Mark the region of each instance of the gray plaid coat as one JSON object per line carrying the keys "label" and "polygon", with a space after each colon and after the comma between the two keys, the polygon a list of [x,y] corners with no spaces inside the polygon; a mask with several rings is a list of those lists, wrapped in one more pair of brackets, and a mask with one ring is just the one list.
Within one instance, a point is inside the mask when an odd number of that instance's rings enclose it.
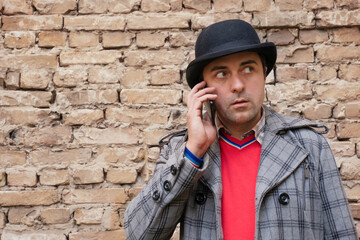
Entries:
{"label": "gray plaid coat", "polygon": [[[332,239],[358,239],[336,165],[329,146],[324,138],[312,128],[326,127],[304,120],[281,116],[269,108],[265,107],[266,116],[265,131],[256,187],[256,228],[255,239],[282,239],[286,240],[299,239],[309,240]],[[132,200],[125,213],[125,228],[127,237],[132,240],[147,239],[170,239],[177,223],[181,222],[181,239],[192,240],[205,239],[223,239],[221,219],[221,204],[222,186],[220,153],[218,141],[214,143],[208,150],[204,158],[204,164],[202,169],[195,169],[184,157],[184,150],[186,138],[186,133],[173,136],[161,151],[153,177],[136,198]]]}

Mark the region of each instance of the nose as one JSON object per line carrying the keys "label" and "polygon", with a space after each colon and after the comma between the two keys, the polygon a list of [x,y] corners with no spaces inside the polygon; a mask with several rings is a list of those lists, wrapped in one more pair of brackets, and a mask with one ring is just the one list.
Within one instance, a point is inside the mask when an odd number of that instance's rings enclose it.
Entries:
{"label": "nose", "polygon": [[231,75],[230,87],[232,92],[237,92],[239,93],[243,91],[244,89],[244,80],[242,76],[240,74],[236,73]]}

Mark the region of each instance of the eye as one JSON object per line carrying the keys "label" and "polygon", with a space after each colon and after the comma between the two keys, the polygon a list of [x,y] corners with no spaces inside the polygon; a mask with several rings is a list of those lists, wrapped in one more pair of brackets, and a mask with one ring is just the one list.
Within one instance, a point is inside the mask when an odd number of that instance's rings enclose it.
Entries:
{"label": "eye", "polygon": [[254,67],[248,66],[244,68],[243,71],[245,73],[249,73],[253,72],[254,69],[252,68]]}
{"label": "eye", "polygon": [[218,78],[225,78],[226,76],[226,72],[222,71],[219,72],[215,74],[217,75],[215,75],[217,79]]}

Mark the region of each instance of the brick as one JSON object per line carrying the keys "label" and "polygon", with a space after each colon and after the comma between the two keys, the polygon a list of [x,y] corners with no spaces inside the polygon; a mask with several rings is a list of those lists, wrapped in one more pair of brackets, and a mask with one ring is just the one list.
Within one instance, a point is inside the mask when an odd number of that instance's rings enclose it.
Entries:
{"label": "brick", "polygon": [[99,35],[95,33],[91,32],[71,32],[69,36],[69,46],[72,47],[79,47],[77,48],[88,47],[97,46],[99,43]]}
{"label": "brick", "polygon": [[[58,165],[59,166],[67,167],[71,164],[82,163],[88,163],[91,158],[92,153],[90,149],[82,148],[77,149],[72,149],[61,151],[39,150],[31,151],[29,154],[29,163],[36,166],[49,165],[54,166]],[[44,182],[47,178],[46,174],[41,172],[40,177],[41,178],[42,174]],[[62,176],[61,172],[59,175]],[[50,169],[49,173],[51,173]],[[50,174],[49,177],[52,175]]]}
{"label": "brick", "polygon": [[[340,141],[342,142],[336,141],[330,141],[329,144],[333,153],[334,154],[341,157],[351,157],[355,155],[355,143],[350,142],[346,141]],[[343,163],[344,165],[344,162]]]}
{"label": "brick", "polygon": [[331,117],[332,113],[332,108],[331,106],[327,104],[316,103],[312,105],[308,105],[303,111],[305,118],[313,120],[323,119],[327,119]]}
{"label": "brick", "polygon": [[120,80],[121,86],[125,88],[142,88],[148,85],[148,81],[146,78],[147,71],[141,69],[137,69],[127,68],[124,72],[124,73]]}
{"label": "brick", "polygon": [[12,32],[5,33],[4,46],[8,48],[29,48],[35,45],[35,33],[31,32],[27,32],[16,31]]}
{"label": "brick", "polygon": [[190,46],[194,46],[196,39],[194,35],[190,32],[173,32],[175,33],[170,33],[169,38],[170,45],[173,47]]}
{"label": "brick", "polygon": [[47,1],[41,0],[33,0],[32,2],[37,11],[42,14],[64,14],[70,11],[74,11],[77,7],[76,0],[63,0],[60,2],[56,0],[45,0]]}
{"label": "brick", "polygon": [[236,13],[236,17],[232,14],[226,14],[216,15],[208,14],[201,16],[193,16],[191,19],[191,29],[193,30],[197,30],[202,29],[212,24],[213,23],[223,20],[232,19],[236,18],[237,19],[241,19],[247,22],[252,23],[252,14],[243,12],[241,13]]}
{"label": "brick", "polygon": [[348,118],[360,118],[360,106],[359,102],[354,102],[350,103],[346,103],[345,108],[345,117]]}
{"label": "brick", "polygon": [[[6,185],[6,173],[4,172],[0,172],[0,187],[2,187]],[[1,219],[0,221],[1,223]]]}
{"label": "brick", "polygon": [[242,1],[236,0],[214,0],[213,3],[213,8],[215,12],[222,12],[226,13],[233,12],[239,12],[242,8]]}
{"label": "brick", "polygon": [[296,26],[305,27],[309,27],[314,26],[314,20],[315,16],[312,12],[302,11],[291,11],[281,12],[281,14],[277,11],[272,10],[270,11],[254,12],[254,17],[253,24],[258,26],[267,27],[283,27],[287,26],[292,27]]}
{"label": "brick", "polygon": [[122,103],[139,104],[167,104],[172,105],[180,103],[182,95],[181,91],[177,90],[157,89],[123,89],[120,93],[120,98]]}
{"label": "brick", "polygon": [[328,41],[329,37],[327,31],[321,30],[300,30],[299,39],[302,44],[307,44],[320,43]]}
{"label": "brick", "polygon": [[25,165],[26,161],[26,153],[23,151],[18,151],[4,150],[0,150],[0,164],[1,168],[5,168],[17,166]]}
{"label": "brick", "polygon": [[271,1],[269,0],[257,0],[253,1],[249,0],[243,0],[244,4],[244,10],[247,11],[253,12],[254,11],[265,11],[269,9],[271,5]]}
{"label": "brick", "polygon": [[89,190],[81,189],[72,189],[68,191],[64,191],[62,198],[65,204],[76,204],[89,203],[93,204],[96,203],[100,203],[107,204],[105,203],[118,204],[122,204],[126,202],[127,198],[124,188],[107,188],[105,189],[93,189]]}
{"label": "brick", "polygon": [[9,55],[2,56],[0,60],[0,67],[5,67],[17,69],[31,69],[52,68],[56,68],[57,66],[57,56],[55,55],[36,54],[22,55],[13,55],[9,54]]}
{"label": "brick", "polygon": [[169,133],[169,131],[165,130],[158,129],[156,130],[146,130],[144,133],[144,143],[148,145],[154,146],[158,146],[159,142],[159,141],[161,138],[162,137]]}
{"label": "brick", "polygon": [[183,51],[181,50],[168,51],[162,50],[143,50],[141,51],[134,51],[126,52],[125,55],[125,65],[128,66],[147,66],[178,65],[182,64],[185,60],[185,55]]}
{"label": "brick", "polygon": [[307,79],[307,67],[305,66],[293,66],[283,65],[285,66],[279,65],[276,69],[276,81],[279,82],[288,82]]}
{"label": "brick", "polygon": [[98,123],[104,120],[104,113],[102,110],[98,109],[75,109],[68,113],[63,115],[63,120],[64,124],[69,125],[93,125]]}
{"label": "brick", "polygon": [[136,35],[132,33],[116,32],[107,32],[102,34],[102,44],[104,48],[108,48],[125,47],[130,46],[132,42],[132,40],[135,36]]}
{"label": "brick", "polygon": [[153,85],[166,85],[180,82],[180,73],[178,70],[168,69],[162,69],[160,70],[155,70],[150,72],[151,76],[150,83]]}
{"label": "brick", "polygon": [[360,137],[360,123],[352,122],[344,123],[342,122],[337,125],[337,135],[339,139],[358,138]]}
{"label": "brick", "polygon": [[89,69],[89,74],[88,81],[91,83],[117,83],[119,82],[121,73],[118,68],[100,67],[94,67]]}
{"label": "brick", "polygon": [[97,225],[101,224],[103,215],[104,213],[104,209],[100,208],[92,208],[88,209],[79,209],[75,210],[74,215],[75,224],[80,225]]}
{"label": "brick", "polygon": [[7,15],[18,14],[32,14],[33,12],[31,5],[31,2],[24,0],[2,0],[3,12],[3,14]]}
{"label": "brick", "polygon": [[303,4],[304,8],[309,10],[318,9],[332,9],[334,6],[334,1],[332,0],[319,0],[315,1],[311,0],[304,0]]}
{"label": "brick", "polygon": [[141,187],[132,187],[134,188],[130,188],[128,193],[129,197],[129,200],[131,200],[135,198],[141,191],[143,188]]}
{"label": "brick", "polygon": [[158,147],[152,147],[148,148],[148,153],[147,155],[148,161],[154,162],[159,158],[160,152],[160,148]]}
{"label": "brick", "polygon": [[0,212],[0,229],[4,229],[7,222],[7,220],[5,214],[6,213]]}
{"label": "brick", "polygon": [[170,1],[166,0],[143,0],[141,3],[141,10],[144,12],[165,12],[170,10]]}
{"label": "brick", "polygon": [[165,40],[168,36],[168,35],[164,33],[146,32],[141,32],[137,34],[136,39],[136,43],[138,47],[142,47],[157,48],[164,46],[165,42]]}
{"label": "brick", "polygon": [[120,218],[119,213],[115,210],[107,208],[108,209],[105,209],[102,220],[102,226],[107,230],[115,230],[120,229]]}
{"label": "brick", "polygon": [[282,11],[291,11],[302,10],[303,6],[303,0],[275,0],[275,6],[279,8],[281,12]]}
{"label": "brick", "polygon": [[[39,177],[39,181],[41,185],[52,186],[64,185],[68,185],[70,182],[70,177],[68,171],[68,170],[47,169],[43,169],[42,171],[38,173]],[[60,154],[57,155],[60,156]]]}
{"label": "brick", "polygon": [[39,210],[33,208],[23,207],[17,207],[19,206],[15,207],[9,208],[8,216],[8,220],[10,224],[23,224],[27,226],[32,226],[34,225],[36,220],[39,216],[40,214]]}
{"label": "brick", "polygon": [[110,128],[102,129],[86,127],[82,127],[74,131],[74,136],[76,143],[81,144],[95,144],[99,145],[108,144],[137,144],[139,140],[138,135],[139,137],[139,129],[130,127],[124,128],[119,127],[115,128]]}
{"label": "brick", "polygon": [[360,217],[360,204],[358,203],[353,203],[349,204],[350,209],[353,217],[354,219],[358,219],[359,221]]}
{"label": "brick", "polygon": [[20,85],[20,73],[18,72],[8,72],[4,81],[7,90],[8,89],[19,89]]}
{"label": "brick", "polygon": [[88,74],[86,69],[80,68],[73,69],[65,68],[58,68],[54,75],[53,79],[55,86],[60,87],[74,87],[88,80]]}
{"label": "brick", "polygon": [[336,6],[342,8],[355,9],[359,9],[360,7],[360,2],[356,0],[341,0],[343,1],[335,2],[335,4]]}
{"label": "brick", "polygon": [[49,224],[62,224],[67,223],[70,221],[71,217],[71,212],[69,208],[48,208],[41,210],[40,218],[43,223],[48,225]]}
{"label": "brick", "polygon": [[[109,0],[108,2],[107,0],[108,7],[108,11],[112,13],[129,13],[137,7],[138,1],[130,0],[125,0],[121,1],[115,0]],[[104,2],[101,3],[104,4]]]}
{"label": "brick", "polygon": [[100,232],[84,232],[70,233],[69,236],[69,240],[87,240],[91,239],[104,240],[126,240],[125,230],[124,229],[119,229],[119,230]]}
{"label": "brick", "polygon": [[20,87],[24,89],[41,89],[43,90],[47,88],[50,83],[52,79],[52,73],[44,69],[40,69],[36,70],[33,70],[25,71],[21,73],[20,82]]}
{"label": "brick", "polygon": [[2,234],[2,239],[11,240],[16,239],[27,240],[31,240],[35,239],[40,240],[67,240],[66,235],[62,232],[58,230],[53,231],[55,230],[42,231],[44,230],[36,231],[18,231],[20,232],[8,230],[4,230]]}
{"label": "brick", "polygon": [[321,11],[316,15],[317,19],[317,24],[319,27],[326,26],[324,27],[341,26],[355,26],[359,25],[360,21],[360,9],[349,11],[345,9],[343,10],[322,11]]}
{"label": "brick", "polygon": [[357,27],[353,27],[351,28],[344,28],[334,29],[333,32],[333,39],[332,41],[336,43],[352,43],[352,42],[356,43],[360,43],[360,29]]}
{"label": "brick", "polygon": [[326,101],[345,101],[358,100],[360,97],[360,88],[359,84],[355,83],[342,81],[338,81],[336,84],[328,85],[319,85],[314,87],[315,96],[317,100]]}
{"label": "brick", "polygon": [[56,101],[60,103],[61,102],[75,106],[79,105],[90,104],[97,104],[101,103],[105,104],[114,103],[118,101],[118,92],[115,90],[109,89],[111,90],[97,90],[79,91],[63,92],[58,94],[57,97]]}
{"label": "brick", "polygon": [[125,24],[126,22],[124,18],[120,16],[69,16],[65,16],[64,19],[64,29],[72,31],[77,30],[119,30],[124,31],[125,29]]}
{"label": "brick", "polygon": [[355,202],[359,200],[360,200],[360,184],[354,184],[350,186],[346,185],[344,187],[345,193],[347,197],[347,199],[351,202]]}
{"label": "brick", "polygon": [[[295,101],[304,100],[308,100],[312,98],[312,90],[310,84],[306,81],[296,81],[289,83],[280,83],[275,86],[276,85],[267,85],[266,87],[267,97],[270,102],[275,103],[284,102],[288,101],[289,103]],[[301,89],[301,91],[298,90]]]}
{"label": "brick", "polygon": [[38,43],[39,47],[51,47],[64,46],[66,45],[67,33],[65,32],[40,32],[38,37],[39,37]]}
{"label": "brick", "polygon": [[96,14],[105,13],[107,10],[107,6],[106,2],[99,0],[79,0],[79,13],[84,14]]}
{"label": "brick", "polygon": [[0,206],[6,207],[13,206],[26,206],[51,205],[56,203],[59,202],[59,195],[57,191],[58,190],[34,190],[32,191],[4,191],[0,192]]}
{"label": "brick", "polygon": [[272,42],[278,46],[279,45],[286,45],[293,44],[295,39],[295,37],[293,33],[291,31],[287,30],[278,30],[274,31],[270,31],[268,34],[268,41]]}
{"label": "brick", "polygon": [[60,126],[48,126],[41,128],[36,128],[25,130],[26,129],[21,130],[16,133],[15,141],[23,144],[26,146],[37,146],[35,145],[52,146],[66,144],[70,142],[72,138],[72,132],[71,127],[58,125]]}
{"label": "brick", "polygon": [[185,8],[194,9],[202,13],[204,13],[211,9],[211,1],[209,0],[184,0],[183,3],[183,4]]}
{"label": "brick", "polygon": [[189,28],[189,22],[188,24],[189,19],[185,16],[170,15],[166,14],[168,15],[156,16],[148,16],[146,15],[142,16],[132,15],[134,16],[129,16],[127,20],[127,29],[130,30],[147,30],[156,29],[154,30],[163,29],[180,29]]}
{"label": "brick", "polygon": [[348,81],[355,82],[359,81],[360,77],[360,64],[356,64],[352,63],[349,65],[340,65],[339,72],[339,78]]}
{"label": "brick", "polygon": [[170,0],[170,4],[172,12],[173,11],[181,11],[183,9],[182,0]]}
{"label": "brick", "polygon": [[321,48],[317,49],[317,58],[322,62],[331,62],[342,61],[346,60],[357,59],[360,54],[360,46],[322,46]]}
{"label": "brick", "polygon": [[135,123],[138,124],[146,124],[150,125],[155,124],[167,124],[170,113],[168,110],[164,109],[138,109],[118,108],[113,107],[111,108],[106,109],[106,119],[113,122]]}
{"label": "brick", "polygon": [[112,50],[104,50],[106,51],[92,52],[64,52],[60,53],[60,65],[63,66],[71,65],[76,64],[108,64],[113,63],[118,59],[121,57],[121,52],[116,51]]}
{"label": "brick", "polygon": [[2,30],[13,30],[17,31],[26,30],[24,31],[31,30],[58,30],[62,29],[62,17],[60,16],[53,15],[43,16],[37,15],[33,15],[31,16],[2,16],[2,21],[3,23]]}
{"label": "brick", "polygon": [[13,186],[30,187],[36,186],[37,180],[37,178],[36,171],[32,170],[7,170],[7,182],[9,186]]}
{"label": "brick", "polygon": [[107,175],[107,182],[113,183],[116,184],[131,184],[136,182],[137,177],[137,173],[135,169],[133,168],[112,168],[108,170]]}
{"label": "brick", "polygon": [[308,73],[308,77],[310,81],[326,81],[328,80],[337,78],[337,70],[338,72],[337,66],[325,65],[326,66],[320,65],[316,65],[312,67],[309,67]]}
{"label": "brick", "polygon": [[278,58],[277,62],[280,63],[310,63],[314,62],[314,49],[311,47],[304,47],[300,46],[302,47],[294,47],[278,48]]}
{"label": "brick", "polygon": [[89,184],[100,183],[104,181],[104,175],[103,168],[99,168],[94,166],[90,167],[83,167],[83,165],[81,169],[74,169],[73,172],[73,176],[74,184]]}
{"label": "brick", "polygon": [[118,163],[137,162],[143,160],[144,156],[144,150],[138,147],[123,148],[125,147],[117,148],[100,147],[98,151],[96,153],[94,157],[94,161],[96,162],[113,163]]}

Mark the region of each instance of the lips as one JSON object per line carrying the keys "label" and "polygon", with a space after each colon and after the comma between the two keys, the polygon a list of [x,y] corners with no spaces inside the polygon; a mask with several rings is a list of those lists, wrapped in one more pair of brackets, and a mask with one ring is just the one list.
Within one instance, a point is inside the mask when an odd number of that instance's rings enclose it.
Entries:
{"label": "lips", "polygon": [[249,102],[249,100],[244,98],[240,98],[235,100],[230,104],[233,105],[244,104],[248,102]]}

